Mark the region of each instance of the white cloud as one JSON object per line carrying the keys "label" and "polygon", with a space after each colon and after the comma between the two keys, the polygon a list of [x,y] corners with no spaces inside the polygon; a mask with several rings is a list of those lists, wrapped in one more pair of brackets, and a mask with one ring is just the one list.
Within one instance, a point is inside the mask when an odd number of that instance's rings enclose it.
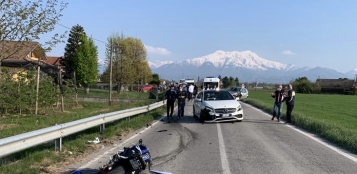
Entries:
{"label": "white cloud", "polygon": [[146,48],[148,53],[158,54],[163,55],[167,55],[171,54],[166,48],[156,47],[145,45]]}
{"label": "white cloud", "polygon": [[295,53],[290,50],[286,50],[282,52],[282,54],[289,55],[296,55],[296,53]]}

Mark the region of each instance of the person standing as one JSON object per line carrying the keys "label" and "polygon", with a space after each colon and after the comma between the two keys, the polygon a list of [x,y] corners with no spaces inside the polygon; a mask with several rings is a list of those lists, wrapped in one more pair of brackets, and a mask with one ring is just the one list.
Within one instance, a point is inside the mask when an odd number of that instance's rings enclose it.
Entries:
{"label": "person standing", "polygon": [[186,91],[183,90],[183,86],[181,84],[179,87],[179,90],[177,94],[178,106],[178,113],[177,118],[178,120],[182,117],[184,116],[185,100],[187,95],[186,92]]}
{"label": "person standing", "polygon": [[210,90],[211,88],[210,89],[210,84],[206,84],[208,85],[205,87],[205,90]]}
{"label": "person standing", "polygon": [[[275,92],[270,95],[275,99],[273,110],[273,118],[272,116],[271,120],[275,120],[274,119],[276,116],[279,123],[281,120],[281,114],[283,106],[283,101],[285,96],[285,92],[282,88],[282,85],[279,85],[279,86]],[[278,110],[278,114],[277,115],[276,110]]]}
{"label": "person standing", "polygon": [[171,121],[174,109],[174,104],[176,99],[177,93],[174,89],[174,85],[171,85],[170,89],[165,92],[167,93],[165,93],[163,102],[165,105],[165,99],[167,99],[166,103],[167,105],[167,113],[168,123],[172,122]]}
{"label": "person standing", "polygon": [[188,99],[190,102],[191,100],[194,92],[194,88],[193,84],[190,84],[189,88],[188,92],[189,90]]}
{"label": "person standing", "polygon": [[294,107],[295,101],[295,90],[294,92],[293,88],[291,84],[289,84],[289,90],[287,94],[287,97],[285,99],[287,107],[287,111],[286,114],[287,118],[287,122],[285,123],[291,123],[291,114]]}

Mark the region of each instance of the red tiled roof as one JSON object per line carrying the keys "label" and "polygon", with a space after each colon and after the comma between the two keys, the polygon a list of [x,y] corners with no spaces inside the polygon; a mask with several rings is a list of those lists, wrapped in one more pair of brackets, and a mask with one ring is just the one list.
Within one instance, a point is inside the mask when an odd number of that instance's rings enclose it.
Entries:
{"label": "red tiled roof", "polygon": [[44,60],[44,62],[50,65],[63,66],[62,61],[65,59],[64,56],[60,56],[62,57],[47,57],[47,60]]}

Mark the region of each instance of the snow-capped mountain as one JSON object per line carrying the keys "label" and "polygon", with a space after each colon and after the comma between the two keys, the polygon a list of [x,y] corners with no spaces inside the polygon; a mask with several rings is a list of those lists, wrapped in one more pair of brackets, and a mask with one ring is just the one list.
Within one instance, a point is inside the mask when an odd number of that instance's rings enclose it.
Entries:
{"label": "snow-capped mountain", "polygon": [[194,66],[199,67],[208,62],[212,63],[216,68],[222,68],[230,66],[248,68],[246,69],[261,70],[275,69],[278,70],[290,70],[297,67],[294,65],[290,65],[272,61],[264,59],[260,57],[252,51],[245,51],[239,52],[237,51],[227,52],[219,50],[214,53],[206,56],[190,59],[183,61],[171,62],[173,61],[157,61],[153,63],[149,61],[149,66],[153,68],[158,68],[163,65],[169,64],[170,63],[174,63],[178,65],[189,64]]}
{"label": "snow-capped mountain", "polygon": [[164,65],[173,63],[173,61],[161,61],[155,60],[155,62],[151,62],[149,61],[148,63],[150,68],[158,68]]}
{"label": "snow-capped mountain", "polygon": [[318,77],[323,78],[337,78],[346,77],[346,74],[341,73],[331,69],[318,67],[314,68],[304,67],[299,67],[295,65],[279,63],[280,62],[271,61],[260,57],[255,53],[251,51],[243,51],[241,52],[237,51],[227,52],[219,50],[211,54],[196,58],[173,62],[174,61],[163,61],[149,62],[149,65],[154,73],[158,73],[161,78],[177,80],[184,78],[195,78],[216,75],[238,77],[242,81],[249,82],[257,80],[261,82],[274,83],[287,83],[291,80],[296,78],[305,76],[314,82]]}

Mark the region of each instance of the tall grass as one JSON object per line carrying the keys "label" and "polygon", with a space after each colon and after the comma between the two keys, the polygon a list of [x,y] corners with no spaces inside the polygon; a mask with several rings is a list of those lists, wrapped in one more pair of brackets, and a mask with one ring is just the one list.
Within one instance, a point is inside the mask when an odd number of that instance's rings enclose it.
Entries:
{"label": "tall grass", "polygon": [[[357,153],[357,109],[356,105],[357,101],[357,96],[333,95],[301,94],[297,94],[295,104],[294,110],[292,114],[292,123],[326,139],[342,147],[355,153]],[[245,102],[251,104],[269,113],[272,113],[273,104],[273,100],[270,96],[271,91],[249,91],[249,98],[243,100]],[[282,117],[285,118],[286,108],[284,104]]]}

